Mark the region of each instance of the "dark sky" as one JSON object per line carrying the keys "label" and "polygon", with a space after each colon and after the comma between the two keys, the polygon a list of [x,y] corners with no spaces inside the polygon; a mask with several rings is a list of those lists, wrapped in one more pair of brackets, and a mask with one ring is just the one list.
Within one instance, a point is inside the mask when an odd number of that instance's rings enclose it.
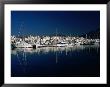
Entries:
{"label": "dark sky", "polygon": [[70,35],[78,35],[95,30],[99,28],[100,26],[100,11],[12,11],[11,14],[11,33],[12,35],[16,35],[20,34],[18,33],[19,31],[21,35],[48,35],[55,34],[56,32],[56,27],[57,29],[58,34],[68,35],[72,34]]}

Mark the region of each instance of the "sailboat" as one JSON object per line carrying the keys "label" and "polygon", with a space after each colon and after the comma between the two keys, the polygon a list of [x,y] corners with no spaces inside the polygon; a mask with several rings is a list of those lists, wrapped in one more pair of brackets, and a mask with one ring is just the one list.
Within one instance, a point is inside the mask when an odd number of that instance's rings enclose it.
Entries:
{"label": "sailboat", "polygon": [[[18,48],[32,48],[34,47],[30,44],[24,41],[26,40],[22,39],[18,41],[16,41],[13,45],[13,47]],[[22,23],[20,27],[21,30],[21,28],[23,25]],[[18,36],[20,36],[20,30],[19,32]]]}
{"label": "sailboat", "polygon": [[21,42],[16,42],[15,45],[16,48],[33,48],[33,46],[32,45],[27,43],[24,41],[19,41]]}
{"label": "sailboat", "polygon": [[[68,43],[64,42],[63,42],[56,43],[56,46],[59,47],[63,47],[68,46]],[[56,30],[56,39],[57,37],[57,28]]]}

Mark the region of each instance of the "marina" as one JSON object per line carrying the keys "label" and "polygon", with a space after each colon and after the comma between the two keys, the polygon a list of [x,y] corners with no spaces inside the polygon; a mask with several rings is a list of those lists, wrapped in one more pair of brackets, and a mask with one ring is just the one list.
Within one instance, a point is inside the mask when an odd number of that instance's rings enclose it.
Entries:
{"label": "marina", "polygon": [[55,11],[11,11],[11,36],[10,40],[11,44],[10,43],[11,49],[11,77],[99,77],[100,75],[100,11],[68,11],[63,11],[57,10],[59,11],[53,10]]}
{"label": "marina", "polygon": [[42,37],[38,36],[30,36],[22,38],[17,37],[13,36],[11,38],[11,47],[14,48],[31,48],[46,47],[71,47],[69,46],[74,47],[76,45],[89,45],[100,44],[100,39],[89,39],[82,37],[74,37],[66,36],[68,37],[58,36],[50,36],[52,37],[48,36],[40,36]]}
{"label": "marina", "polygon": [[82,37],[73,37],[51,36],[52,37],[46,36],[41,37],[39,36],[32,36],[20,38],[13,36],[11,38],[11,49],[12,47],[11,54],[11,62],[12,66],[11,71],[12,72],[11,75],[13,77],[84,77],[82,76],[87,77],[100,76],[100,53],[100,39],[89,39]]}

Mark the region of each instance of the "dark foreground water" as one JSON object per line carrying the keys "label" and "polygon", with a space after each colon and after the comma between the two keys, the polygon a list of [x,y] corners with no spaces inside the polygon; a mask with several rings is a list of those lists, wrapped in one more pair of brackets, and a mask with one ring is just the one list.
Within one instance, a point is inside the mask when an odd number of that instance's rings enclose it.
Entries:
{"label": "dark foreground water", "polygon": [[89,46],[85,45],[87,46],[83,46],[65,47],[57,47],[59,48],[53,47],[46,47],[34,49],[28,48],[29,49],[24,48],[26,49],[19,48],[19,49],[12,50],[11,55],[11,76],[14,77],[68,77],[85,77],[89,76],[89,77],[93,76],[97,77],[100,76],[100,49],[99,45],[93,45]]}

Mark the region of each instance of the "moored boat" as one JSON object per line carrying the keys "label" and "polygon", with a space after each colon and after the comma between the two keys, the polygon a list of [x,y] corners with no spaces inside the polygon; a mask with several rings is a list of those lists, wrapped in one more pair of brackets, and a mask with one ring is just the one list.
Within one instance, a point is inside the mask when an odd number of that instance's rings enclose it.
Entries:
{"label": "moored boat", "polygon": [[20,42],[16,42],[15,45],[16,48],[32,48],[34,47],[30,44],[25,42],[26,41],[22,41]]}

